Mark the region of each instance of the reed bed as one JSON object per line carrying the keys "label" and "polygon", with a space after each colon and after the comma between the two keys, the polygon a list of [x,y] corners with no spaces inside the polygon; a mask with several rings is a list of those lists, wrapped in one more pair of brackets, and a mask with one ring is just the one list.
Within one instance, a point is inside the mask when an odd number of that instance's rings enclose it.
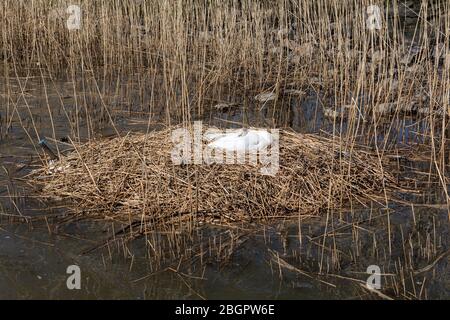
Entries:
{"label": "reed bed", "polygon": [[[201,116],[219,101],[231,102],[266,92],[273,92],[277,96],[270,104],[283,100],[281,94],[285,89],[310,90],[320,94],[325,108],[339,111],[344,106],[351,106],[355,126],[349,130],[359,130],[357,114],[362,113],[368,117],[375,113],[382,113],[391,117],[399,112],[416,111],[433,119],[434,111],[445,116],[449,103],[449,5],[447,1],[434,0],[412,1],[353,1],[349,0],[289,1],[215,1],[208,3],[194,0],[184,1],[80,1],[82,25],[78,31],[66,29],[68,1],[39,0],[30,4],[25,1],[4,1],[0,7],[0,18],[4,23],[0,41],[0,58],[3,62],[3,75],[10,76],[65,77],[74,82],[85,78],[100,96],[101,108],[109,108],[106,87],[119,88],[121,79],[132,81],[139,94],[137,110],[148,113],[161,107],[165,109],[166,121],[190,121],[192,117]],[[377,4],[380,9],[380,28],[372,31],[367,24],[367,7]],[[129,101],[126,93],[120,92],[121,98]],[[390,108],[383,108],[383,104],[390,104]],[[74,94],[82,89],[74,88]]]}
{"label": "reed bed", "polygon": [[76,218],[100,218],[132,223],[148,224],[151,229],[161,225],[177,224],[183,221],[210,221],[217,219],[225,223],[241,223],[274,218],[285,218],[298,215],[315,215],[353,203],[366,204],[370,201],[383,201],[384,197],[397,189],[395,178],[383,170],[378,157],[357,148],[346,150],[333,141],[314,135],[303,135],[284,130],[280,136],[279,171],[273,176],[261,174],[262,164],[173,164],[171,155],[174,145],[171,141],[171,129],[145,134],[132,134],[114,139],[73,145],[74,151],[61,158],[57,164],[47,165],[31,174],[32,182],[43,187],[39,195],[49,199],[58,199],[66,202]]}
{"label": "reed bed", "polygon": [[[342,212],[333,209],[380,201],[383,212],[376,218],[384,222],[373,228],[371,211],[366,224],[353,223],[360,216],[352,211],[345,227],[351,228],[351,263],[355,263],[368,247],[386,260],[385,274],[395,273],[415,287],[414,271],[409,280],[405,270],[413,270],[412,255],[406,253],[405,244],[409,243],[412,252],[425,252],[429,263],[449,241],[427,234],[415,248],[411,239],[403,238],[403,226],[394,229],[389,203],[399,187],[386,159],[389,153],[401,168],[402,163],[420,157],[422,172],[408,175],[408,186],[420,192],[440,184],[444,195],[430,201],[449,209],[448,182],[448,126],[450,99],[450,2],[446,0],[392,1],[316,0],[280,1],[118,0],[80,1],[82,24],[79,30],[68,30],[66,8],[73,2],[48,0],[22,1],[5,0],[0,3],[0,139],[6,138],[19,127],[38,153],[37,143],[44,135],[57,140],[68,134],[73,151],[51,166],[47,162],[30,176],[31,182],[41,188],[39,195],[49,201],[62,201],[71,209],[65,220],[91,219],[120,224],[120,229],[112,228],[114,235],[145,236],[150,257],[167,257],[178,264],[180,258],[217,250],[228,259],[249,229],[229,229],[219,234],[207,230],[197,241],[193,240],[195,232],[179,232],[200,222],[234,224],[270,219],[305,218],[313,215],[326,217],[323,236],[314,240],[319,251],[320,271],[339,270],[342,257],[335,244],[342,234],[332,224],[343,223]],[[171,165],[169,131],[181,123],[236,112],[261,113],[268,127],[287,127],[287,123],[276,122],[284,115],[312,113],[319,126],[311,126],[316,134],[299,134],[283,130],[280,143],[280,172],[274,177],[260,175],[259,166],[239,165]],[[119,137],[124,119],[150,124],[165,124],[169,129]],[[367,25],[367,9],[371,4],[380,7],[380,29],[371,30]],[[97,133],[105,127],[111,127],[116,139],[96,140]],[[403,248],[404,261],[395,261],[395,268],[389,268],[394,252]],[[299,229],[297,250],[312,231]],[[361,245],[362,234],[372,226],[374,232],[367,237],[373,244]],[[262,126],[243,116],[234,125]],[[312,96],[316,102],[312,110],[303,108],[303,103]],[[319,135],[319,129],[332,133],[332,139]],[[396,297],[402,294],[402,287],[394,283]],[[411,203],[413,220],[410,224],[416,226],[414,207]],[[404,297],[422,297],[414,291],[414,295],[403,293]],[[417,152],[426,145],[426,152]],[[51,128],[43,128],[46,121]]]}

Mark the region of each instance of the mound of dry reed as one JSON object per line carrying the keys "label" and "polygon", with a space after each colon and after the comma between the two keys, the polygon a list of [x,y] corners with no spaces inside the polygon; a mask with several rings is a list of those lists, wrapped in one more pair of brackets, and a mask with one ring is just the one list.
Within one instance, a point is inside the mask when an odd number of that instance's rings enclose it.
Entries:
{"label": "mound of dry reed", "polygon": [[280,131],[279,170],[275,176],[263,175],[260,170],[261,165],[243,164],[198,164],[174,165],[171,158],[171,151],[174,146],[171,140],[171,129],[146,134],[132,134],[107,140],[72,145],[75,150],[61,157],[56,169],[45,166],[35,171],[31,176],[32,182],[42,186],[40,193],[47,198],[64,200],[75,215],[87,218],[112,219],[129,223],[146,222],[156,225],[175,223],[181,219],[219,219],[228,222],[291,216],[301,214],[319,214],[324,209],[342,207],[351,201],[366,202],[395,189],[394,179],[384,171],[378,158],[363,150],[356,150],[355,146],[346,151],[338,142],[314,135],[305,135],[287,131]]}

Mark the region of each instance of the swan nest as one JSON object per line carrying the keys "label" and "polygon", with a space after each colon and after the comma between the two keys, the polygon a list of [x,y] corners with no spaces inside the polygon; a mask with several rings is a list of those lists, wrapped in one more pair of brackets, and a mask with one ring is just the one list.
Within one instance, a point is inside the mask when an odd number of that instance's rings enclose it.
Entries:
{"label": "swan nest", "polygon": [[[73,150],[61,158],[58,164],[45,165],[34,171],[29,178],[41,196],[51,201],[62,200],[77,218],[113,219],[127,223],[140,223],[154,229],[162,225],[181,225],[182,221],[197,221],[248,222],[257,219],[286,218],[301,215],[321,214],[327,210],[358,204],[365,205],[397,190],[396,180],[382,166],[380,160],[369,151],[355,146],[346,148],[332,139],[309,134],[301,134],[284,130],[279,131],[279,168],[275,175],[265,175],[260,169],[265,165],[260,163],[235,163],[231,164],[213,163],[185,162],[178,165],[173,163],[173,150],[175,146],[172,135],[174,128],[145,134],[131,134],[121,137],[73,145]],[[244,132],[238,130],[234,135],[203,133],[202,147],[225,149],[231,147],[258,151],[273,144],[272,136],[254,128]],[[55,166],[65,170],[54,170]]]}

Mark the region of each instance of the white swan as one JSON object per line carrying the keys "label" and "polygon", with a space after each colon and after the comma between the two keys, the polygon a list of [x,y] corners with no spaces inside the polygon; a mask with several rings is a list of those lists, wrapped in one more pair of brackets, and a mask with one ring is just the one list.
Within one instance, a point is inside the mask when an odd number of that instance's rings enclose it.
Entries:
{"label": "white swan", "polygon": [[273,137],[271,133],[266,130],[256,129],[248,129],[244,128],[231,131],[228,130],[226,133],[207,133],[205,136],[206,140],[210,141],[208,147],[216,149],[241,152],[254,151],[259,151],[269,146],[273,143]]}

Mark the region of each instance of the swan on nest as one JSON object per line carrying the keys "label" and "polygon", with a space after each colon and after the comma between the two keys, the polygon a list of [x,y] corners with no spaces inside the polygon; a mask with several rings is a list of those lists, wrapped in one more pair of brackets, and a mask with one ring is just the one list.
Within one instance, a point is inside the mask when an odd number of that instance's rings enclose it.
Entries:
{"label": "swan on nest", "polygon": [[209,141],[208,147],[221,150],[242,152],[253,151],[260,151],[270,146],[273,142],[273,137],[271,133],[263,129],[248,129],[244,128],[242,129],[238,129],[224,133],[207,133],[205,136],[206,140]]}

